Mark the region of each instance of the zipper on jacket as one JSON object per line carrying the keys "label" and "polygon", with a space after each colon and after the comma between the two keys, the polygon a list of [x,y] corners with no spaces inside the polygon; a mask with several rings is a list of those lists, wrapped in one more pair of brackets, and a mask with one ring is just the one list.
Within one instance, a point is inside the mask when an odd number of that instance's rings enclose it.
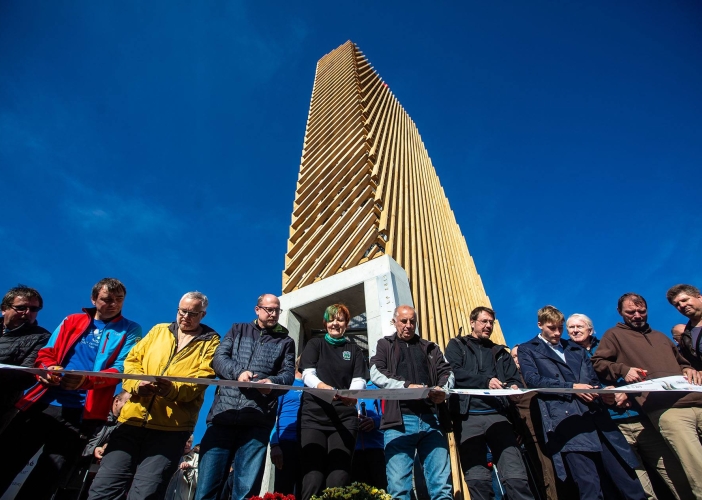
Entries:
{"label": "zipper on jacket", "polygon": [[107,344],[109,340],[109,331],[107,331],[105,341],[104,341],[102,349],[101,354],[104,354]]}
{"label": "zipper on jacket", "polygon": [[[88,330],[91,324],[92,325],[95,318],[85,311],[83,312],[89,317],[89,321],[88,325],[81,334],[76,337],[72,344],[68,346],[63,355],[58,361],[58,366],[65,366],[65,362],[68,354],[83,337]],[[22,408],[23,411],[30,407],[46,394],[49,389],[48,387],[44,387],[38,394],[36,394],[33,400],[29,400]],[[107,341],[107,339],[102,351],[104,353]],[[106,324],[105,329],[107,325],[113,322],[115,318],[113,320]],[[43,369],[48,367],[42,364]],[[121,314],[117,316],[121,318]],[[109,337],[109,330],[108,332],[108,339]],[[94,371],[100,371],[99,369]],[[85,414],[85,407],[84,412]]]}
{"label": "zipper on jacket", "polygon": [[[254,341],[252,352],[248,360],[244,371],[250,371],[249,368],[252,361],[253,360],[258,349],[258,345],[263,343],[263,329],[259,330],[259,339]],[[241,388],[239,388],[239,393],[237,399],[237,406],[239,406],[241,401],[244,397]],[[234,412],[234,424],[238,424],[238,420],[240,415],[240,411]],[[239,350],[241,347],[241,343],[244,335],[239,335],[238,344]],[[253,329],[257,330],[256,328]]]}

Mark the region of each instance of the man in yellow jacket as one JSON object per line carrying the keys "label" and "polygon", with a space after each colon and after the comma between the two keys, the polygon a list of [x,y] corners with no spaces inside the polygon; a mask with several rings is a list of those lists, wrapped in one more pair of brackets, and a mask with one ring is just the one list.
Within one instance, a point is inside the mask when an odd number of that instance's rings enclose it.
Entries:
{"label": "man in yellow jacket", "polygon": [[[130,401],[124,405],[119,418],[120,425],[113,433],[100,467],[89,493],[89,500],[122,498],[129,488],[128,499],[162,498],[170,478],[176,469],[186,442],[194,429],[203,400],[206,386],[202,385],[174,382],[159,378],[154,381],[125,380],[122,387],[132,394]],[[200,292],[187,292],[180,301],[175,322],[156,325],[130,352],[124,364],[124,373],[183,377],[214,378],[215,374],[211,366],[214,353],[219,343],[219,334],[201,322],[206,313],[208,298]]]}

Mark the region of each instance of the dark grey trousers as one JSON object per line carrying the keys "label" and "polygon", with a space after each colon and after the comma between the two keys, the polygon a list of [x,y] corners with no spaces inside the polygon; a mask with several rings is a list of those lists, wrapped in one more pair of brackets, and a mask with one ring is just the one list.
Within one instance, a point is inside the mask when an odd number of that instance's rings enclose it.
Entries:
{"label": "dark grey trousers", "polygon": [[501,480],[507,496],[510,500],[534,500],[529,487],[525,467],[510,423],[505,416],[499,414],[473,415],[468,416],[462,421],[460,452],[461,462],[469,489],[471,498],[475,500],[489,500],[494,498],[491,473],[487,466],[487,458],[488,446],[492,453],[493,461],[497,466]]}
{"label": "dark grey trousers", "polygon": [[163,431],[122,424],[113,431],[99,469],[90,489],[89,500],[107,500],[120,499],[125,497],[130,500],[162,499],[169,481],[178,466],[179,460],[183,454],[185,445],[191,433],[190,431]]}

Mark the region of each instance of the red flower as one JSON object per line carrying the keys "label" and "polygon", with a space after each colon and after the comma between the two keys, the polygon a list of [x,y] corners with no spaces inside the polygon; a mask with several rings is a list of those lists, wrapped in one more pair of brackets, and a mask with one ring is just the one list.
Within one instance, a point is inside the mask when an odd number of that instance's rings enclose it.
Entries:
{"label": "red flower", "polygon": [[280,493],[274,492],[276,493],[266,492],[263,498],[256,496],[250,498],[249,500],[296,500],[294,495],[291,494],[287,495]]}

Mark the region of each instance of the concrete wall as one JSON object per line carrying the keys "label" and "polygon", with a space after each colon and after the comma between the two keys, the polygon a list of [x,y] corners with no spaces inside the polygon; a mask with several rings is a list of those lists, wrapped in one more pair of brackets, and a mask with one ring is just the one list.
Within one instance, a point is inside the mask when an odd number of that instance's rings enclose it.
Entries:
{"label": "concrete wall", "polygon": [[[391,323],[392,315],[397,305],[414,305],[406,272],[390,256],[383,256],[279,297],[283,311],[279,319],[280,324],[286,327],[295,341],[298,355],[304,346],[305,334],[314,328],[322,328],[323,311],[330,304],[340,302],[346,304],[354,317],[365,312],[370,356],[375,354],[377,341],[383,336],[391,335],[395,330]],[[270,460],[270,451],[268,449],[261,492],[262,497],[266,492],[274,492],[274,467]]]}

